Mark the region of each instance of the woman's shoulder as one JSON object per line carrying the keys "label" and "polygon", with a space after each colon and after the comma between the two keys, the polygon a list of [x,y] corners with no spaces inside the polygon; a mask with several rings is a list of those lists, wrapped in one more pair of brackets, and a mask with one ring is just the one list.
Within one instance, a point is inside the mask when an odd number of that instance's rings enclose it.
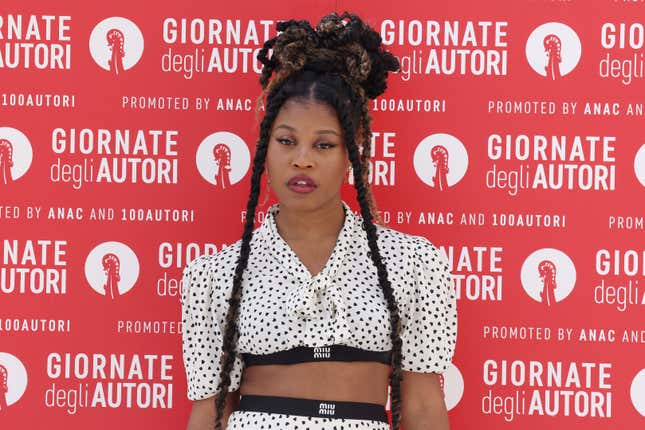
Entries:
{"label": "woman's shoulder", "polygon": [[233,244],[228,246],[224,246],[219,250],[209,254],[202,254],[196,257],[184,267],[184,276],[188,273],[196,274],[202,272],[215,270],[217,271],[226,269],[230,264],[233,259],[235,253],[233,248],[239,248],[239,245]]}
{"label": "woman's shoulder", "polygon": [[235,242],[229,245],[224,245],[217,251],[210,253],[205,253],[196,257],[183,268],[184,274],[188,273],[194,273],[202,271],[217,272],[221,272],[234,269],[241,245],[241,238]]}
{"label": "woman's shoulder", "polygon": [[[208,283],[211,288],[216,283],[219,290],[224,290],[231,286],[237,263],[242,245],[242,238],[240,238],[232,243],[227,245],[223,245],[218,251],[206,254],[202,254],[193,259],[190,263],[186,264],[183,270],[183,277],[186,282],[190,281],[191,287],[197,279],[202,281],[197,284]],[[252,259],[257,257],[259,247],[263,246],[263,240],[257,229],[255,229],[249,245],[249,257],[247,271],[252,265]]]}
{"label": "woman's shoulder", "polygon": [[435,245],[434,241],[425,236],[408,233],[386,226],[381,225],[377,225],[377,231],[379,248],[386,252],[390,252],[400,256],[408,256],[417,259],[425,260],[426,258],[445,260],[439,247]]}
{"label": "woman's shoulder", "polygon": [[211,296],[217,290],[223,290],[224,288],[222,281],[233,277],[241,243],[241,239],[234,243],[226,246],[222,246],[218,251],[211,253],[205,253],[196,257],[183,267],[182,280],[182,295],[184,299],[194,294]]}

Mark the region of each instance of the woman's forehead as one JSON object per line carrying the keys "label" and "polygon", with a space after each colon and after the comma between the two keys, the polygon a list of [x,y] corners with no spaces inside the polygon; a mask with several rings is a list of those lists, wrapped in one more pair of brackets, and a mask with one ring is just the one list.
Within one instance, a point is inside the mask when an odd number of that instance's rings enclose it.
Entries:
{"label": "woman's forehead", "polygon": [[297,131],[301,130],[322,128],[340,131],[340,125],[335,111],[327,104],[313,100],[297,99],[293,99],[284,103],[277,116],[274,122],[273,128],[285,125]]}

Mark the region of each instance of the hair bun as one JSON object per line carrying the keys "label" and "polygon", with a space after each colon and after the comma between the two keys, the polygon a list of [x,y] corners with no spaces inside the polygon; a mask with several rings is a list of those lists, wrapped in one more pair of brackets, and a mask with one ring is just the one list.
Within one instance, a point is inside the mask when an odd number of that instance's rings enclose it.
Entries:
{"label": "hair bun", "polygon": [[[324,16],[314,29],[306,20],[291,20],[278,23],[277,30],[282,33],[266,42],[257,57],[264,65],[260,79],[263,88],[267,88],[271,76],[274,70],[281,80],[302,69],[307,69],[322,72],[337,72],[347,80],[353,83],[353,87],[360,87],[367,98],[374,99],[387,89],[386,79],[389,71],[397,71],[400,67],[398,59],[391,53],[383,49],[381,36],[373,29],[356,15],[345,12],[341,14],[333,13]],[[267,55],[270,48],[274,51],[270,60]]]}
{"label": "hair bun", "polygon": [[340,15],[333,13],[324,16],[316,27],[316,31],[320,34],[326,47],[339,50],[342,54],[347,75],[351,76],[363,89],[367,98],[374,99],[384,92],[387,87],[386,80],[389,71],[398,71],[400,67],[398,59],[388,51],[383,49],[381,35],[356,15],[345,12]]}

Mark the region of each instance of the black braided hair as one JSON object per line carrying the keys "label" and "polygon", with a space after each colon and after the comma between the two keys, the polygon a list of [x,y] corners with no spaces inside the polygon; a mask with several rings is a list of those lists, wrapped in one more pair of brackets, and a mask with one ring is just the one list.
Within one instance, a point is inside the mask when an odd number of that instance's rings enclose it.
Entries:
{"label": "black braided hair", "polygon": [[[390,383],[393,428],[398,430],[400,421],[401,348],[399,310],[388,275],[377,244],[377,228],[373,222],[376,212],[368,181],[371,133],[368,101],[385,91],[388,71],[399,70],[398,60],[390,53],[381,49],[381,36],[355,15],[346,12],[340,15],[334,13],[324,16],[314,30],[307,21],[292,20],[279,23],[277,29],[283,33],[265,42],[257,57],[263,64],[263,69],[259,80],[264,90],[257,102],[267,107],[261,123],[252,169],[250,194],[247,204],[246,219],[242,236],[240,252],[236,265],[224,332],[216,401],[216,430],[221,430],[221,419],[231,381],[230,376],[234,363],[238,331],[237,325],[242,289],[242,277],[248,263],[256,210],[259,198],[261,177],[264,169],[271,127],[283,104],[290,99],[310,100],[326,104],[335,110],[342,128],[344,139],[353,170],[354,183],[369,247],[369,254],[377,270],[379,283],[387,302],[390,317],[392,352]],[[271,48],[274,54],[269,58],[268,53]]]}

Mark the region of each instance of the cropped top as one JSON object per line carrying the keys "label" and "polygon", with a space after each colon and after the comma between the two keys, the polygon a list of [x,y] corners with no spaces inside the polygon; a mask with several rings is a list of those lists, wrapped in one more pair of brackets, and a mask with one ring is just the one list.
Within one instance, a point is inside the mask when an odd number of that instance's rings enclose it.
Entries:
{"label": "cropped top", "polygon": [[[322,270],[313,277],[277,231],[275,216],[279,211],[279,203],[270,207],[261,225],[254,231],[248,264],[243,276],[238,327],[239,333],[229,391],[238,390],[245,365],[326,360],[347,361],[379,361],[388,364],[391,347],[389,312],[370,253],[361,216],[353,213],[343,200],[345,219],[332,253]],[[401,319],[402,369],[415,372],[444,372],[452,360],[457,340],[457,310],[455,293],[446,256],[426,238],[403,233],[377,224],[378,245],[398,305]],[[181,302],[183,328],[182,339],[183,359],[187,377],[188,398],[192,400],[204,399],[215,394],[218,383],[223,334],[235,267],[241,245],[239,241],[213,254],[198,256],[183,269]]]}
{"label": "cropped top", "polygon": [[245,367],[255,365],[278,364],[291,364],[307,362],[330,361],[369,361],[390,364],[391,360],[391,351],[374,351],[343,345],[329,345],[331,346],[313,347],[299,346],[288,350],[275,352],[268,354],[261,354],[241,353],[243,361]]}

